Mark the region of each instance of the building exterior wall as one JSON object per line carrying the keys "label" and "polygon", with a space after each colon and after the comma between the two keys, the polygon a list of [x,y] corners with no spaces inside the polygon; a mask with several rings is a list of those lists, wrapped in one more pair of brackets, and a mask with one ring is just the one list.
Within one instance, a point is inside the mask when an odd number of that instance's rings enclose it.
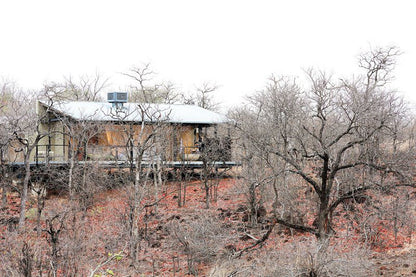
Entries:
{"label": "building exterior wall", "polygon": [[[30,158],[31,162],[67,162],[73,155],[78,160],[96,160],[119,161],[137,158],[137,145],[142,144],[149,135],[155,133],[148,144],[143,159],[148,160],[160,159],[166,161],[199,160],[202,142],[205,137],[207,128],[214,125],[183,124],[163,123],[142,125],[137,123],[78,121],[73,120],[47,110],[46,106],[38,102],[36,109],[38,116],[43,119],[38,129],[44,136],[32,152]],[[23,154],[13,151],[8,151],[9,162],[23,162]],[[133,147],[130,146],[133,141]]]}
{"label": "building exterior wall", "polygon": [[[71,154],[70,147],[75,147],[77,152],[77,160],[127,160],[133,151],[133,157],[136,158],[138,142],[143,144],[144,140],[158,127],[156,134],[147,145],[147,149],[145,153],[144,159],[152,159],[156,156],[165,160],[177,160],[198,159],[198,149],[197,144],[199,137],[195,132],[196,126],[192,125],[177,125],[167,124],[163,126],[145,125],[143,127],[139,124],[97,123],[95,129],[91,132],[91,123],[87,128],[81,123],[72,125],[71,130],[60,121],[55,121],[42,124],[42,131],[49,134],[40,140],[37,148],[32,152],[31,160],[41,162],[50,161],[63,162],[68,161]],[[129,137],[133,138],[133,150],[129,145]],[[89,141],[86,145],[80,141]],[[91,134],[86,135],[87,131]]]}

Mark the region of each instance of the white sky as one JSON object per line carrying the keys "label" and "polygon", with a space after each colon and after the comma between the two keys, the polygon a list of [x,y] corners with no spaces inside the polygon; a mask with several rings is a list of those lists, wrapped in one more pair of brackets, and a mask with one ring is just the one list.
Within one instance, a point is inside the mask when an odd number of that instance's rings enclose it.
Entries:
{"label": "white sky", "polygon": [[267,78],[272,74],[302,76],[302,69],[312,67],[347,76],[357,72],[356,61],[359,53],[372,47],[396,45],[404,52],[396,66],[394,87],[406,95],[406,99],[415,103],[414,79],[416,59],[415,10],[411,1],[361,0],[338,1],[334,0],[322,1],[241,1],[220,0],[200,1],[194,0],[138,1],[73,0],[69,1],[49,0],[18,0],[12,1],[0,0],[0,76],[16,81],[23,88],[40,89],[45,81],[61,81],[63,76],[101,73],[111,79],[113,90],[122,87],[129,81],[119,72],[126,72],[131,66],[150,62],[160,79],[173,81],[182,91],[188,92],[204,81],[211,81],[221,86],[215,97],[226,105],[237,105],[243,96],[263,88]]}

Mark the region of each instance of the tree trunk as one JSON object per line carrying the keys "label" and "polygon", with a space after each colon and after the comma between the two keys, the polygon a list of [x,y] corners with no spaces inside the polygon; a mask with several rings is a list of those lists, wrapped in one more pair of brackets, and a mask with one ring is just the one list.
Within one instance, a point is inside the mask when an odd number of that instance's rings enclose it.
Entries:
{"label": "tree trunk", "polygon": [[186,202],[186,198],[187,182],[187,174],[185,171],[184,180],[182,180],[183,186],[183,197],[182,206],[185,206]]}
{"label": "tree trunk", "polygon": [[257,223],[257,209],[256,205],[257,201],[256,196],[256,185],[257,184],[253,183],[249,186],[249,201],[250,219],[251,224],[256,225]]}
{"label": "tree trunk", "polygon": [[138,220],[139,206],[141,199],[140,194],[141,196],[140,188],[141,176],[141,162],[143,154],[140,149],[138,155],[136,162],[136,165],[134,174],[135,174],[133,185],[133,196],[130,200],[130,213],[129,217],[130,223],[130,231],[129,229],[130,238],[129,249],[131,261],[131,266],[136,267],[138,249],[139,241],[139,235],[140,237],[139,231]]}
{"label": "tree trunk", "polygon": [[7,206],[7,187],[6,183],[8,180],[6,173],[7,175],[5,168],[3,164],[3,155],[2,150],[0,154],[1,172],[1,178],[0,182],[2,190],[2,202],[1,206],[2,208]]}
{"label": "tree trunk", "polygon": [[25,170],[25,175],[23,183],[23,189],[21,195],[21,200],[20,215],[19,220],[18,227],[19,231],[24,225],[25,221],[25,214],[28,191],[28,188],[31,175],[30,166],[29,155],[30,157],[30,151],[27,152],[24,158]]}
{"label": "tree trunk", "polygon": [[176,173],[178,181],[178,194],[177,192],[178,198],[178,207],[181,207],[182,205],[182,185],[183,181],[182,178],[182,174],[180,170],[178,169]]}
{"label": "tree trunk", "polygon": [[42,186],[37,192],[37,215],[36,224],[37,236],[40,237],[41,233],[41,217],[45,202],[44,201],[44,196],[45,190],[42,183],[41,187]]}
{"label": "tree trunk", "polygon": [[208,185],[208,181],[205,177],[204,184],[206,199],[206,209],[209,209],[210,207],[210,186]]}
{"label": "tree trunk", "polygon": [[205,191],[205,198],[206,209],[209,209],[210,205],[210,187],[208,177],[209,179],[208,168],[208,164],[207,160],[203,159],[203,168],[201,176],[201,181],[203,182]]}
{"label": "tree trunk", "polygon": [[6,207],[7,205],[7,188],[5,184],[3,182],[2,191],[2,203],[1,207]]}
{"label": "tree trunk", "polygon": [[70,201],[73,201],[74,199],[73,182],[73,173],[75,162],[74,163],[74,158],[75,154],[73,150],[71,150],[71,156],[69,160],[69,164],[68,181],[68,187],[70,199]]}
{"label": "tree trunk", "polygon": [[329,213],[328,209],[329,197],[328,195],[321,196],[321,200],[317,222],[318,231],[317,235],[319,240],[326,240],[329,236],[331,231]]}
{"label": "tree trunk", "polygon": [[329,166],[329,155],[326,153],[324,153],[323,158],[323,166],[321,176],[321,190],[319,194],[320,204],[318,218],[318,237],[321,241],[326,240],[329,236],[331,228],[330,229],[329,208],[330,186],[328,178]]}

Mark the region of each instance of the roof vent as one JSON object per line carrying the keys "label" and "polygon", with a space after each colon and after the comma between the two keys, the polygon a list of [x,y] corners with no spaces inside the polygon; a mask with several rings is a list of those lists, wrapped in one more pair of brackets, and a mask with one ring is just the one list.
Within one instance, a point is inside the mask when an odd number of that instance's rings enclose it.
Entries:
{"label": "roof vent", "polygon": [[107,98],[108,102],[113,104],[113,108],[114,107],[118,108],[123,107],[123,103],[127,103],[128,99],[128,93],[126,92],[112,92],[107,94]]}

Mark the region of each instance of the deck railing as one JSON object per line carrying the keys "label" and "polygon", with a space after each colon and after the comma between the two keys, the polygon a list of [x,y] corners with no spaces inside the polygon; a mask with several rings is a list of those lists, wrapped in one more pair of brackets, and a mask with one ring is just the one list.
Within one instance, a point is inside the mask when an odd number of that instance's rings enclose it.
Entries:
{"label": "deck railing", "polygon": [[[89,144],[82,146],[78,146],[75,152],[70,150],[71,145],[59,144],[49,144],[45,145],[38,144],[35,149],[34,158],[35,163],[42,162],[67,162],[72,156],[79,161],[126,161],[135,162],[137,159],[137,153],[136,149],[122,145],[105,145]],[[160,160],[181,161],[197,161],[208,158],[209,160],[222,161],[231,161],[231,143],[229,138],[213,138],[200,142],[195,146],[187,146],[181,145],[176,148],[159,151],[151,147],[146,150],[142,158],[143,161],[156,161]]]}
{"label": "deck railing", "polygon": [[[137,157],[137,153],[135,149],[130,149],[127,147],[118,145],[114,146],[92,145],[88,145],[85,147],[80,147],[75,151],[71,151],[68,145],[57,144],[45,145],[39,145],[36,146],[33,159],[36,163],[41,162],[41,163],[50,162],[67,162],[74,154],[76,160],[81,161],[136,161]],[[142,158],[143,161],[172,160],[185,161],[196,161],[201,160],[202,150],[196,146],[185,147],[179,147],[168,154],[157,152],[151,148],[146,150]],[[228,159],[220,159],[224,161]]]}

